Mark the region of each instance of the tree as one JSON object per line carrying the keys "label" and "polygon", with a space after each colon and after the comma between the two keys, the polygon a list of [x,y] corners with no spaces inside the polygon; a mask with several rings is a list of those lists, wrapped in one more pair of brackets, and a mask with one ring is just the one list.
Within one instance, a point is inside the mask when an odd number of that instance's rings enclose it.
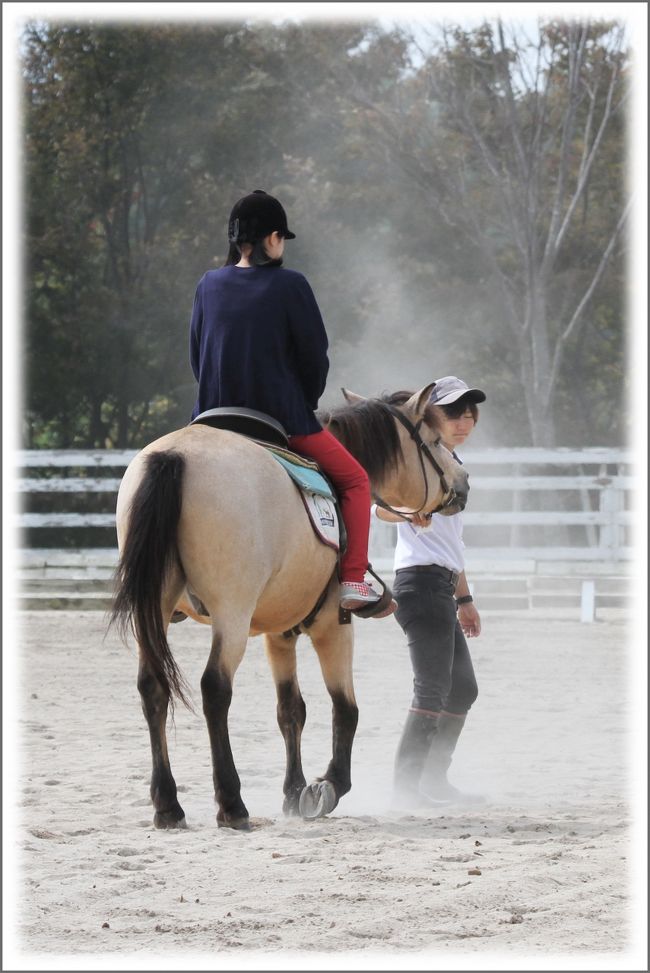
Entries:
{"label": "tree", "polygon": [[[322,307],[331,341],[332,369],[327,397],[337,401],[341,383],[369,394],[400,385],[420,385],[446,370],[480,379],[490,388],[490,406],[481,422],[481,435],[497,414],[499,441],[524,442],[519,402],[525,389],[534,443],[556,442],[552,421],[571,417],[571,442],[616,441],[622,371],[622,249],[617,225],[623,206],[625,53],[616,26],[547,24],[534,44],[497,26],[447,32],[436,47],[417,36],[368,24],[271,26],[244,21],[202,26],[30,24],[24,38],[26,188],[28,217],[27,400],[31,444],[38,445],[140,445],[187,421],[195,389],[187,358],[187,327],[194,286],[203,272],[224,262],[226,220],[233,200],[256,187],[281,196],[299,238],[287,251],[287,264],[307,273]],[[575,388],[578,368],[587,379]]]}
{"label": "tree", "polygon": [[[28,411],[55,421],[60,446],[80,442],[123,447],[140,442],[145,431],[155,432],[161,396],[173,413],[175,397],[189,413],[186,329],[203,241],[193,233],[190,215],[213,204],[214,185],[204,172],[205,143],[219,123],[219,93],[226,93],[230,68],[227,39],[233,28],[217,27],[200,32],[164,27],[150,29],[39,24],[30,24],[25,36],[26,141],[29,278],[27,329]],[[212,164],[218,168],[228,151],[212,143]],[[219,71],[214,72],[215,50],[219,50]]]}
{"label": "tree", "polygon": [[541,25],[535,42],[499,21],[472,31],[445,27],[435,48],[410,32],[408,39],[422,60],[392,99],[378,102],[357,90],[355,100],[374,115],[374,128],[393,166],[404,172],[454,234],[460,232],[479,256],[485,279],[498,288],[501,308],[517,351],[517,366],[534,446],[556,444],[554,409],[563,375],[585,323],[587,311],[621,245],[621,236],[630,204],[623,197],[623,138],[624,108],[628,93],[623,27],[610,23],[552,21]]}

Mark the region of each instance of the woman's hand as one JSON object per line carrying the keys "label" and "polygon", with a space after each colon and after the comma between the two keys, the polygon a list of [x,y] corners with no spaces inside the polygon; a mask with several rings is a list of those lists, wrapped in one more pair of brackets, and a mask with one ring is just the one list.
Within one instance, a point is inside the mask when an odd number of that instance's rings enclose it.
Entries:
{"label": "woman's hand", "polygon": [[472,602],[468,602],[459,606],[457,614],[461,628],[465,636],[469,638],[480,635],[481,629],[481,625],[479,613]]}

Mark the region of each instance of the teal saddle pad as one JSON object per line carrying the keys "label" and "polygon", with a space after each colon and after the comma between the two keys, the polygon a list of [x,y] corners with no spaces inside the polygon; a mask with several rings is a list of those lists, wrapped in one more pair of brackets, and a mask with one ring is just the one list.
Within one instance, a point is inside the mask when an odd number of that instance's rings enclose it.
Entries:
{"label": "teal saddle pad", "polygon": [[286,470],[297,485],[303,490],[336,501],[336,497],[327,481],[319,471],[293,462],[273,449],[268,449],[270,453]]}

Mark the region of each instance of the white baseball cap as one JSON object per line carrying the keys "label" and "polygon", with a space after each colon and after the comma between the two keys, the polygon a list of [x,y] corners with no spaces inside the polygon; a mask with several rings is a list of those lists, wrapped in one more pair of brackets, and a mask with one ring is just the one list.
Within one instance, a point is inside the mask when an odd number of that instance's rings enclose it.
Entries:
{"label": "white baseball cap", "polygon": [[432,391],[429,400],[429,404],[442,405],[448,405],[465,396],[471,401],[478,403],[485,401],[486,397],[485,393],[481,390],[477,388],[471,388],[464,382],[455,376],[445,376],[435,381],[435,386]]}

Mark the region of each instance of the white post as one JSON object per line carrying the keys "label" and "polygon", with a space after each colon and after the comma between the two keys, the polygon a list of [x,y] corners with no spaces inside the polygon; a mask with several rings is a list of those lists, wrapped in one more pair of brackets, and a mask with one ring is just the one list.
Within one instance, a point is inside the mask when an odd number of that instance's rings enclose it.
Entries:
{"label": "white post", "polygon": [[600,494],[600,512],[606,514],[607,519],[605,523],[600,526],[600,546],[607,550],[610,560],[618,562],[623,541],[623,529],[619,523],[617,516],[624,508],[624,501],[623,490],[613,484],[605,487]]}
{"label": "white post", "polygon": [[590,623],[595,621],[595,584],[594,580],[583,580],[581,588],[581,614],[580,621],[584,623]]}

